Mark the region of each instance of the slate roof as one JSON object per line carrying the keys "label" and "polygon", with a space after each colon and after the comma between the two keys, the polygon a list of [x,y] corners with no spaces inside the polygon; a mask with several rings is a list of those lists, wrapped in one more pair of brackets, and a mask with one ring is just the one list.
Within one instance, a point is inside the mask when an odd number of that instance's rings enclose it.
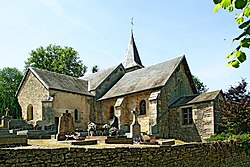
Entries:
{"label": "slate roof", "polygon": [[180,97],[175,101],[168,106],[170,107],[175,107],[185,105],[190,101],[194,99],[197,95],[191,95],[189,96],[184,96]]}
{"label": "slate roof", "polygon": [[[54,72],[49,71],[32,67],[29,68],[29,69],[48,90],[57,90],[69,92],[73,93],[82,94],[90,96],[94,96],[89,92],[88,91],[88,81],[79,79],[78,78],[65,75]],[[19,84],[22,85],[22,84],[23,83]],[[28,71],[26,74],[27,75]]]}
{"label": "slate roof", "polygon": [[90,91],[95,90],[102,81],[114,71],[119,65],[115,66],[114,66],[98,72],[90,74],[87,75],[79,78],[79,79],[86,80],[90,81]]}
{"label": "slate roof", "polygon": [[170,105],[170,107],[176,107],[180,106],[189,105],[202,102],[210,101],[215,100],[220,93],[222,93],[222,91],[221,90],[218,90],[214,91],[202,93],[198,95],[185,96],[181,97],[175,101],[175,102]]}
{"label": "slate roof", "polygon": [[221,91],[222,90],[218,90],[214,91],[203,93],[200,94],[190,101],[187,103],[190,104],[197,103],[207,101],[211,101],[215,99],[219,94]]}
{"label": "slate roof", "polygon": [[144,68],[140,69],[127,73],[109,90],[100,100],[121,96],[137,92],[156,88],[163,87],[173,73],[176,68],[183,59],[185,59],[185,56],[181,56],[171,60],[167,61],[154,65]]}
{"label": "slate roof", "polygon": [[125,55],[125,59],[123,63],[124,67],[127,69],[135,66],[144,67],[142,64],[135,42],[133,35],[133,32],[131,32],[130,42],[129,43],[128,48]]}

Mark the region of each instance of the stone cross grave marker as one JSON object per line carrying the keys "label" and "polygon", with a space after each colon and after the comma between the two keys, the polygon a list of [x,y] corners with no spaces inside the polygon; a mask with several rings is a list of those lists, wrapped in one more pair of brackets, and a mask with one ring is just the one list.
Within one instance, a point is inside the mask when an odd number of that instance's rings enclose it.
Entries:
{"label": "stone cross grave marker", "polygon": [[65,140],[66,138],[65,134],[66,135],[68,133],[73,133],[75,132],[75,128],[73,120],[73,118],[70,113],[69,114],[67,109],[65,114],[64,112],[62,116],[60,116],[59,120],[58,131],[57,138],[58,142],[60,140]]}
{"label": "stone cross grave marker", "polygon": [[5,111],[6,111],[5,115],[1,117],[1,126],[2,124],[4,128],[8,128],[8,123],[12,118],[9,114],[10,109],[8,108],[6,108]]}
{"label": "stone cross grave marker", "polygon": [[139,138],[139,136],[141,132],[141,126],[138,121],[137,110],[135,109],[132,111],[131,111],[133,115],[133,121],[131,125],[130,126],[130,132],[132,136],[132,138],[136,139],[138,136]]}

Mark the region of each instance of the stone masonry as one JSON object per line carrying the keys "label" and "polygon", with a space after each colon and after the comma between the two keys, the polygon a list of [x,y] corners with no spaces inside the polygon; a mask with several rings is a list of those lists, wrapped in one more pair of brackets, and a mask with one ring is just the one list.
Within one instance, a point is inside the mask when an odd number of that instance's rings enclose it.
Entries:
{"label": "stone masonry", "polygon": [[170,146],[146,147],[131,147],[109,148],[83,148],[77,147],[48,149],[44,148],[36,149],[24,148],[20,149],[16,148],[12,148],[0,149],[0,166],[165,166],[195,166],[204,167],[202,166],[217,167],[219,166],[224,167],[230,166],[231,167],[246,167],[250,166],[250,157],[244,153],[236,152],[236,145],[232,142],[227,143],[222,143],[194,144]]}

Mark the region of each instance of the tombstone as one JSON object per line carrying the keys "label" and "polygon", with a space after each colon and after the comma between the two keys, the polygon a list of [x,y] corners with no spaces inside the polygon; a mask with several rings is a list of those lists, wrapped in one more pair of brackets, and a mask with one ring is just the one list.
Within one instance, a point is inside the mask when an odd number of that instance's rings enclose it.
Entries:
{"label": "tombstone", "polygon": [[113,127],[118,128],[116,129],[120,129],[118,127],[118,118],[115,116],[113,116],[113,118],[111,122],[110,121],[110,126]]}
{"label": "tombstone", "polygon": [[136,139],[137,138],[140,136],[141,130],[141,126],[138,121],[137,112],[137,111],[135,108],[132,112],[133,116],[133,121],[131,125],[130,126],[130,132],[132,136],[132,138]]}
{"label": "tombstone", "polygon": [[33,125],[32,124],[28,124],[25,120],[17,119],[12,119],[10,120],[9,120],[8,124],[8,128],[11,129],[33,129]]}
{"label": "tombstone", "polygon": [[75,132],[75,128],[73,120],[73,118],[70,113],[69,114],[67,109],[65,114],[64,112],[63,114],[59,119],[59,123],[57,137],[56,137],[58,141],[61,140],[66,140],[66,136],[65,135],[69,133],[73,133]]}
{"label": "tombstone", "polygon": [[11,118],[13,117],[9,116],[9,112],[10,110],[11,109],[7,108],[4,110],[6,111],[5,115],[1,117],[1,124],[3,127],[4,128],[9,128],[8,125],[9,120],[13,119]]}
{"label": "tombstone", "polygon": [[93,136],[97,128],[96,124],[92,122],[89,122],[88,125],[88,130],[87,128],[88,133],[88,137]]}

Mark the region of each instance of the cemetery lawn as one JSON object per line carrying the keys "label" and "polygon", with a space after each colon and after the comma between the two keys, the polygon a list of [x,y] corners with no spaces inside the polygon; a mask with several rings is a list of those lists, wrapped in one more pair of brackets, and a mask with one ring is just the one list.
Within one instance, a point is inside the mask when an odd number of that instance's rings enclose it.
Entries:
{"label": "cemetery lawn", "polygon": [[[72,145],[68,143],[66,142],[68,141],[56,141],[56,139],[28,139],[28,147],[41,148],[67,148],[71,147],[92,148],[108,148],[113,147],[111,148],[118,147],[159,147],[159,145],[149,145],[134,143],[136,144],[105,144],[104,141],[99,141],[98,144],[94,145],[86,145],[80,146]],[[189,144],[179,140],[175,140],[175,143],[176,145]]]}

